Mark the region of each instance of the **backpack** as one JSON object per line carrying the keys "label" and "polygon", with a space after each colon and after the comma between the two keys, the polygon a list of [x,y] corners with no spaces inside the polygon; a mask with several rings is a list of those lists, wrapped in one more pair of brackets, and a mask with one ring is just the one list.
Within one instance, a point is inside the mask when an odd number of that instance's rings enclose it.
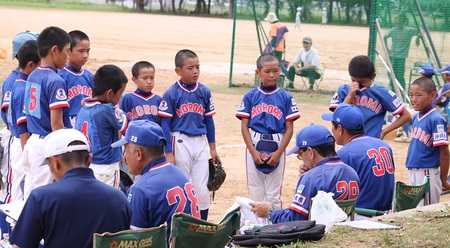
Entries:
{"label": "backpack", "polygon": [[315,223],[315,221],[301,220],[268,225],[256,230],[246,230],[244,235],[234,235],[232,240],[235,245],[244,246],[253,246],[255,247],[259,245],[270,246],[288,244],[299,241],[316,241],[321,239],[325,234],[325,225]]}

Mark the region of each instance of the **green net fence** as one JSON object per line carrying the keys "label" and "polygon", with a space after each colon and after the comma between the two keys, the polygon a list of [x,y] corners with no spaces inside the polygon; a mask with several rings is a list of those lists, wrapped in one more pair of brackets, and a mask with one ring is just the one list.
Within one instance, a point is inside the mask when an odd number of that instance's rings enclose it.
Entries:
{"label": "green net fence", "polygon": [[[249,0],[235,0],[232,44],[229,85],[253,84],[255,80],[254,73],[256,59],[261,53],[268,41],[268,33],[270,29],[270,24],[264,20],[268,12],[275,12],[280,22],[287,26],[289,30],[284,58],[291,63],[301,46],[299,39],[304,36],[311,36],[314,40],[325,37],[325,40],[332,40],[336,37],[330,36],[333,27],[347,27],[348,31],[341,34],[348,37],[349,43],[345,49],[339,44],[314,44],[320,48],[319,52],[321,57],[327,63],[327,70],[339,69],[342,76],[342,83],[348,83],[346,65],[351,58],[342,55],[342,49],[352,50],[353,55],[366,54],[375,61],[377,73],[376,83],[394,89],[389,71],[391,63],[396,78],[406,93],[409,88],[409,84],[420,75],[417,71],[423,63],[428,63],[437,69],[441,68],[450,63],[450,38],[448,33],[450,29],[450,0],[421,0],[333,1],[281,0],[277,1]],[[307,31],[302,31],[301,36],[296,33],[295,21],[296,11],[301,6],[301,24],[315,24],[317,28]],[[363,43],[364,50],[356,50],[351,41],[357,39]],[[433,78],[439,87],[444,83],[442,76],[437,73]],[[353,33],[354,28],[366,29],[364,37]],[[323,11],[330,29],[321,28]],[[329,73],[323,81],[329,81]],[[377,21],[381,27],[377,30]],[[337,68],[332,68],[338,65],[344,65]],[[292,39],[298,35],[297,41]]]}

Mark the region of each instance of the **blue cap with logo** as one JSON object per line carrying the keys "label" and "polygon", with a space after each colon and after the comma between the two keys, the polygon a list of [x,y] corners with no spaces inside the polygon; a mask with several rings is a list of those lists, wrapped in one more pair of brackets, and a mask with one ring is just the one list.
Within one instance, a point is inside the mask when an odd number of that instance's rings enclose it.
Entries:
{"label": "blue cap with logo", "polygon": [[333,121],[347,129],[354,130],[362,130],[364,127],[364,118],[360,109],[359,109],[353,105],[345,103],[340,103],[333,113],[322,114],[322,119],[328,121]]}
{"label": "blue cap with logo", "polygon": [[422,65],[421,69],[418,70],[419,73],[422,73],[428,76],[434,75],[435,71],[434,67],[432,65],[428,64],[423,64],[425,65]]}
{"label": "blue cap with logo", "polygon": [[333,136],[329,130],[325,126],[318,124],[312,124],[299,130],[296,135],[296,146],[289,151],[286,155],[297,154],[300,148],[315,147],[326,144],[330,142],[334,142],[335,140]]}
{"label": "blue cap with logo", "polygon": [[438,70],[438,72],[442,74],[446,74],[450,75],[450,65],[447,65],[447,66]]}
{"label": "blue cap with logo", "polygon": [[12,58],[13,60],[17,55],[18,51],[20,48],[26,41],[31,40],[37,40],[38,36],[38,34],[33,32],[27,31],[26,32],[22,32],[16,35],[12,42],[13,43],[13,47]]}
{"label": "blue cap with logo", "polygon": [[147,147],[162,146],[166,145],[166,139],[163,132],[162,128],[156,123],[149,120],[138,120],[130,122],[126,132],[125,137],[118,141],[110,145],[114,148],[119,147],[127,143],[132,143],[138,145]]}

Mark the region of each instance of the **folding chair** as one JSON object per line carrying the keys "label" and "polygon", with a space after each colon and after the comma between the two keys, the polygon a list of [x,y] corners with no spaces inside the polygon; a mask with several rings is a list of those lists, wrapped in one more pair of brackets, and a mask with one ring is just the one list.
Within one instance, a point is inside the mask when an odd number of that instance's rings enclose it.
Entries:
{"label": "folding chair", "polygon": [[[326,64],[324,63],[322,63],[322,71],[320,77],[321,78],[316,79],[314,83],[315,91],[318,92],[320,84],[323,80],[326,68]],[[297,74],[301,79],[302,80],[302,84],[301,89],[305,89],[305,90],[309,88],[309,77],[307,77]]]}
{"label": "folding chair", "polygon": [[349,218],[350,216],[350,220],[353,221],[355,216],[355,211],[356,199],[352,200],[335,200],[336,204],[346,213]]}
{"label": "folding chair", "polygon": [[106,232],[102,234],[96,233],[93,236],[93,248],[99,248],[122,247],[138,247],[134,244],[139,244],[139,247],[166,248],[168,244],[167,243],[167,225],[166,223],[157,227],[135,230],[128,230],[112,233]]}
{"label": "folding chair", "polygon": [[396,182],[394,192],[394,197],[392,205],[392,212],[397,212],[406,210],[416,208],[421,201],[424,200],[424,206],[429,204],[428,200],[430,183],[428,175],[424,179],[423,184],[419,185],[408,185],[400,181]]}
{"label": "folding chair", "polygon": [[[397,181],[394,187],[394,191],[391,212],[397,212],[417,207],[417,206],[422,199],[424,199],[424,205],[428,205],[429,178],[425,176],[423,184],[414,186],[403,183],[404,182]],[[385,215],[389,212],[387,211],[376,210],[374,209],[361,208],[355,207],[355,213],[365,216],[370,217]]]}
{"label": "folding chair", "polygon": [[240,208],[237,208],[230,212],[217,224],[211,223],[184,213],[177,213],[172,216],[172,221],[170,243],[170,248],[190,248],[194,247],[198,248],[219,247],[225,247],[230,241],[233,235],[238,233],[240,226]]}

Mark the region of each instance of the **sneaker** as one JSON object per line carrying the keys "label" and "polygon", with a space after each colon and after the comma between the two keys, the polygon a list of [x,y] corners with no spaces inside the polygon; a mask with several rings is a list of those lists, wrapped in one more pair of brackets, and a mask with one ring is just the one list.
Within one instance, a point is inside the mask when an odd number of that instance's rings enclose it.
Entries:
{"label": "sneaker", "polygon": [[410,143],[410,137],[404,136],[400,137],[394,139],[395,142],[406,143]]}
{"label": "sneaker", "polygon": [[403,135],[403,131],[402,128],[398,128],[396,131],[397,138],[398,137],[399,137]]}

